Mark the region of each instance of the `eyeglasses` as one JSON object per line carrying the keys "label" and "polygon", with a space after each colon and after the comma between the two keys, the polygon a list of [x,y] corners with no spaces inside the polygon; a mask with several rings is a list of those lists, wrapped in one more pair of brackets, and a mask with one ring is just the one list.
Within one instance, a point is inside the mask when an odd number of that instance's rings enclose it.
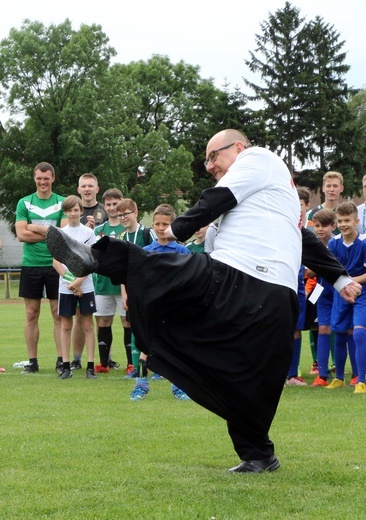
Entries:
{"label": "eyeglasses", "polygon": [[204,162],[206,168],[209,162],[214,163],[216,160],[220,151],[224,150],[229,148],[235,144],[235,142],[228,145],[222,147],[216,150],[211,151],[208,157]]}
{"label": "eyeglasses", "polygon": [[133,213],[135,212],[131,211],[130,212],[126,212],[121,214],[118,214],[117,217],[121,219],[122,218],[124,218]]}

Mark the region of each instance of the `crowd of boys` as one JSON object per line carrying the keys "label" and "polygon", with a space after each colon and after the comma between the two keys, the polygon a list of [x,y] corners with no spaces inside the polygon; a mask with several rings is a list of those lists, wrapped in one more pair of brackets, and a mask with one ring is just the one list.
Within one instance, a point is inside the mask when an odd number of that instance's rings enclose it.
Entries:
{"label": "crowd of boys", "polygon": [[[329,283],[304,266],[299,274],[299,288],[298,295],[300,307],[300,315],[294,341],[294,354],[289,373],[287,384],[303,386],[307,385],[303,378],[298,375],[298,371],[301,348],[301,330],[305,330],[305,298],[310,295],[305,293],[304,270],[307,277],[315,281],[317,297],[314,301],[318,326],[316,346],[316,357],[311,372],[317,374],[311,387],[324,387],[330,390],[346,386],[345,379],[345,365],[348,356],[351,367],[351,374],[349,385],[355,387],[354,393],[366,393],[366,295],[365,291],[366,273],[366,217],[365,202],[357,206],[351,201],[339,202],[344,188],[342,175],[338,172],[329,172],[323,176],[323,191],[325,199],[322,204],[304,213],[309,204],[310,192],[305,188],[297,188],[303,211],[303,225],[312,230],[323,244],[327,247],[342,264],[353,279],[362,285],[362,291],[353,305],[346,303]],[[332,345],[334,346],[335,377],[333,377],[329,364]],[[366,175],[363,179],[363,193],[366,197]]]}

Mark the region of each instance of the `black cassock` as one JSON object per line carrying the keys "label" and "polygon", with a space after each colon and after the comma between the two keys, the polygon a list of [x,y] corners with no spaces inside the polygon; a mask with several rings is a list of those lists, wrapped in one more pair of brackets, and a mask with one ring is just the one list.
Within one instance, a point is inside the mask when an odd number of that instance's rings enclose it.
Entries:
{"label": "black cassock", "polygon": [[[100,267],[96,272],[110,277],[113,283],[126,285],[130,320],[137,347],[148,355],[147,366],[184,390],[193,400],[226,420],[234,448],[242,460],[263,459],[273,454],[274,448],[268,434],[278,404],[292,356],[294,331],[297,319],[298,306],[296,293],[289,288],[261,281],[211,258],[208,254],[179,255],[174,253],[149,253],[128,242],[104,237],[92,247],[99,252]],[[303,229],[303,264],[333,284],[341,274],[347,274],[343,267],[312,232]]]}

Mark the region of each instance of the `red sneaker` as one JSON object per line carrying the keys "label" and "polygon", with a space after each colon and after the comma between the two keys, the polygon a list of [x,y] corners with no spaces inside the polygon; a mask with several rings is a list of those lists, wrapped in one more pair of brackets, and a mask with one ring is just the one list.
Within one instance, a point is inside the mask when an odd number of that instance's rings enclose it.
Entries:
{"label": "red sneaker", "polygon": [[352,377],[350,381],[349,386],[356,386],[356,385],[358,382],[358,376],[353,376],[355,377]]}
{"label": "red sneaker", "polygon": [[5,371],[6,370],[2,367],[0,367],[0,373],[4,373]]}
{"label": "red sneaker", "polygon": [[124,371],[126,374],[130,374],[134,372],[135,370],[135,369],[134,365],[130,364],[129,363]]}
{"label": "red sneaker", "polygon": [[318,376],[317,376],[311,386],[314,387],[324,387],[328,386],[328,382],[320,377]]}
{"label": "red sneaker", "polygon": [[110,372],[110,368],[108,367],[109,366],[105,367],[100,363],[96,365],[95,365],[94,369],[96,373],[108,373]]}

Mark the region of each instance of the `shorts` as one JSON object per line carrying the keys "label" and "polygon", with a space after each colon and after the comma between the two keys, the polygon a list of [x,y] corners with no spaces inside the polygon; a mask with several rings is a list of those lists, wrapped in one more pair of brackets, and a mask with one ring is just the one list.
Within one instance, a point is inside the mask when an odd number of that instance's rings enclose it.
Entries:
{"label": "shorts", "polygon": [[96,305],[98,310],[94,313],[96,317],[97,316],[114,316],[116,312],[116,309],[118,309],[119,316],[126,316],[126,310],[123,309],[122,304],[122,297],[119,293],[115,295],[96,295]]}
{"label": "shorts", "polygon": [[333,303],[331,321],[331,330],[340,333],[346,333],[347,331],[352,329],[356,326],[360,326],[366,328],[366,292],[363,291],[353,304],[348,303],[342,298],[338,292],[335,291]]}
{"label": "shorts", "polygon": [[301,293],[298,294],[299,311],[298,320],[296,326],[296,330],[304,330],[305,326],[306,310],[306,296]]}
{"label": "shorts", "polygon": [[66,317],[74,316],[76,313],[77,306],[79,306],[81,315],[89,315],[94,314],[96,307],[95,297],[94,292],[88,292],[90,293],[85,293],[80,297],[73,294],[68,294],[60,293],[58,301],[58,315]]}
{"label": "shorts", "polygon": [[332,294],[328,294],[323,297],[321,294],[316,305],[317,305],[318,321],[319,326],[330,326],[331,320],[333,301],[333,296],[334,298],[333,292]]}
{"label": "shorts", "polygon": [[19,289],[19,296],[24,298],[35,299],[41,299],[46,296],[50,300],[58,300],[59,275],[52,266],[46,267],[34,267],[22,266],[21,271]]}

